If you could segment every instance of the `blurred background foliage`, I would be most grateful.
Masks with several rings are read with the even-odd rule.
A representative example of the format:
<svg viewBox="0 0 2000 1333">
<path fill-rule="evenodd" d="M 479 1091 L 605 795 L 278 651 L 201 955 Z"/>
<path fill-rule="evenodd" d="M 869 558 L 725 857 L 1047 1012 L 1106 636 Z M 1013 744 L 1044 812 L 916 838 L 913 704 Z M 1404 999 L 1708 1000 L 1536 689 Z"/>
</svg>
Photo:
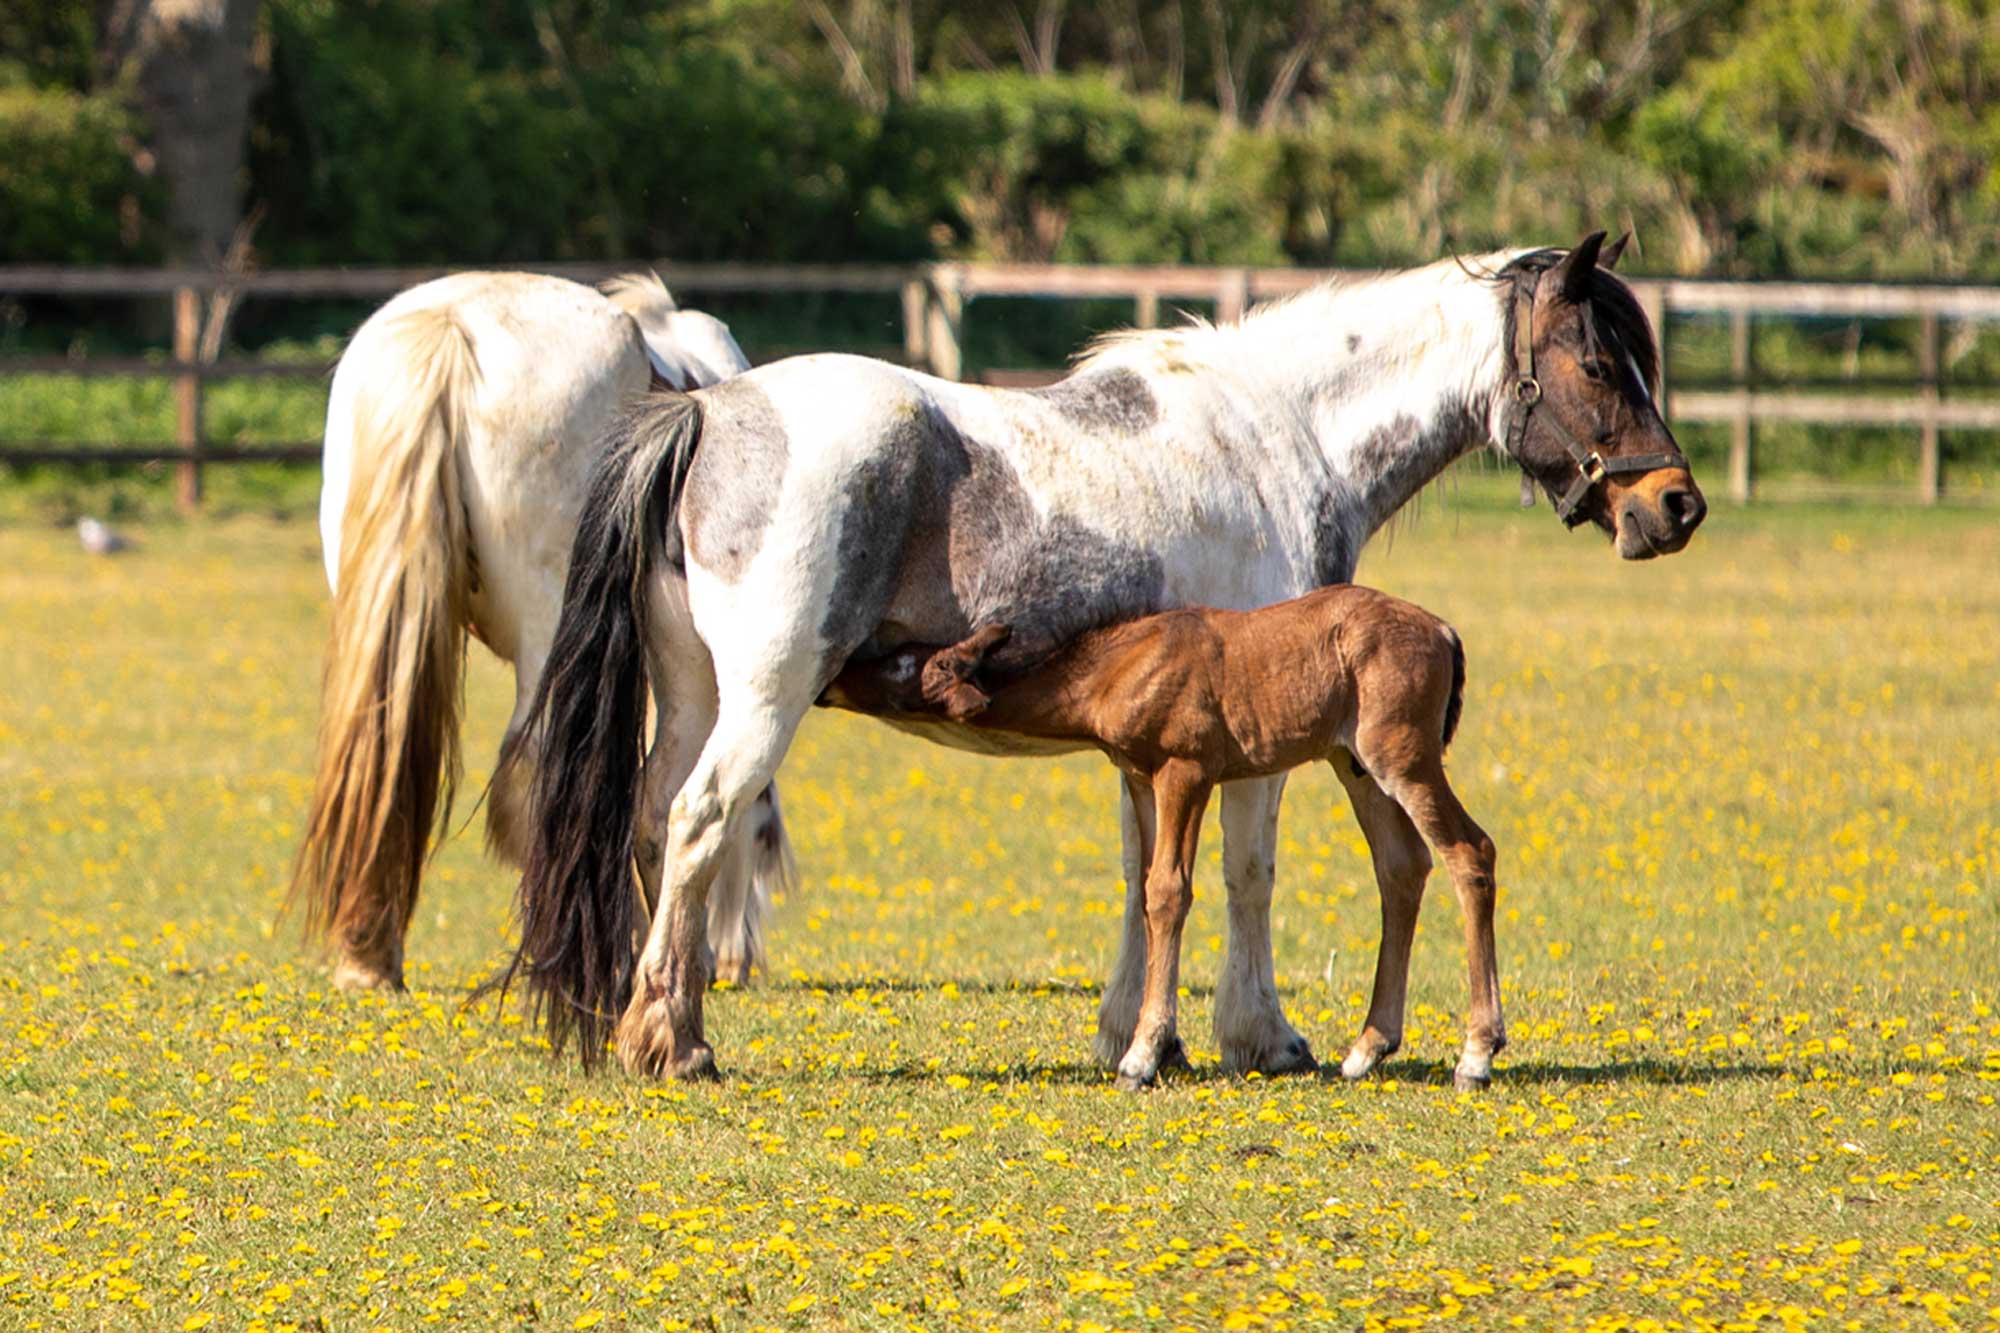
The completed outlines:
<svg viewBox="0 0 2000 1333">
<path fill-rule="evenodd" d="M 1432 0 L 395 0 L 0 0 L 0 262 L 233 265 L 476 264 L 572 260 L 910 261 L 923 259 L 1396 266 L 1505 245 L 1564 243 L 1598 226 L 1637 232 L 1627 271 L 1725 276 L 2000 281 L 2000 0 L 1506 0 L 1477 7 Z M 167 387 L 36 374 L 0 378 L 0 440 L 90 443 L 170 438 Z M 756 360 L 825 347 L 898 355 L 901 313 L 895 299 L 832 293 L 712 301 Z M 1757 326 L 1758 373 L 1770 384 L 1915 374 L 1915 321 L 1797 320 Z M 1129 302 L 983 299 L 965 331 L 968 367 L 1055 366 L 1091 335 L 1132 318 Z M 161 354 L 163 303 L 0 299 L 0 351 Z M 1759 430 L 1759 472 L 1904 484 L 1915 457 L 1908 432 L 1775 425 Z M 329 361 L 371 303 L 250 300 L 226 317 L 229 345 L 258 357 Z M 316 437 L 324 384 L 262 381 L 218 386 L 206 396 L 205 438 L 245 445 Z M 160 502 L 166 470 L 8 466 L 0 508 L 57 512 Z M 217 498 L 288 512 L 311 507 L 312 468 L 215 469 Z M 2000 384 L 2000 330 L 1959 322 L 1947 329 L 1944 375 L 1956 397 Z M 1681 384 L 1728 378 L 1727 323 L 1683 316 L 1666 329 Z M 2000 488 L 2000 436 L 1956 431 L 1945 442 L 1954 495 Z M 1720 467 L 1726 431 L 1688 426 L 1681 440 L 1702 467 Z"/>
<path fill-rule="evenodd" d="M 664 256 L 680 259 L 888 260 L 939 257 L 1372 265 L 1425 261 L 1445 250 L 1570 238 L 1594 225 L 1637 227 L 1640 270 L 1744 276 L 2000 278 L 2000 8 L 1990 0 L 1643 0 L 1621 6 L 1537 0 L 1478 5 L 1370 0 L 677 0 L 252 0 L 239 185 L 255 263 L 462 262 Z M 161 124 L 106 28 L 144 0 L 9 0 L 0 16 L 0 259 L 129 264 L 190 254 L 161 178 Z"/>
</svg>

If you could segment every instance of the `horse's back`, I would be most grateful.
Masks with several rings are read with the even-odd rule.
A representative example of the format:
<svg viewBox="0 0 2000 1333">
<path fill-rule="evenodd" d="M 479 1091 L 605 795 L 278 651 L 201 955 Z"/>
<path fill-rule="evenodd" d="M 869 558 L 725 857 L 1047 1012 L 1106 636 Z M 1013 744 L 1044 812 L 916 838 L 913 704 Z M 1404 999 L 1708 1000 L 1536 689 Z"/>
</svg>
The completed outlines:
<svg viewBox="0 0 2000 1333">
<path fill-rule="evenodd" d="M 1177 427 L 1169 403 L 1126 367 L 1086 373 L 1057 393 L 1035 394 L 950 382 L 866 358 L 824 353 L 772 363 L 699 395 L 707 417 L 678 518 L 696 582 L 737 589 L 768 561 L 770 587 L 802 592 L 792 614 L 820 616 L 818 636 L 831 672 L 855 650 L 878 655 L 908 641 L 955 642 L 980 623 L 1011 623 L 1024 643 L 1058 644 L 1095 627 L 1189 602 L 1255 605 L 1297 592 L 1297 564 L 1268 531 L 1268 517 L 1217 468 L 1204 475 L 1186 463 L 1191 444 L 1165 445 Z"/>
<path fill-rule="evenodd" d="M 592 288 L 547 275 L 481 272 L 452 275 L 415 286 L 391 299 L 360 327 L 336 368 L 328 408 L 321 518 L 330 582 L 337 567 L 348 485 L 369 442 L 355 438 L 357 398 L 367 393 L 394 413 L 426 413 L 435 405 L 395 399 L 412 380 L 398 341 L 414 319 L 447 319 L 469 344 L 476 371 L 462 407 L 463 436 L 454 440 L 479 581 L 473 612 L 482 636 L 505 657 L 515 658 L 524 619 L 554 621 L 571 536 L 600 439 L 618 405 L 645 388 L 647 363 L 636 324 Z"/>
</svg>

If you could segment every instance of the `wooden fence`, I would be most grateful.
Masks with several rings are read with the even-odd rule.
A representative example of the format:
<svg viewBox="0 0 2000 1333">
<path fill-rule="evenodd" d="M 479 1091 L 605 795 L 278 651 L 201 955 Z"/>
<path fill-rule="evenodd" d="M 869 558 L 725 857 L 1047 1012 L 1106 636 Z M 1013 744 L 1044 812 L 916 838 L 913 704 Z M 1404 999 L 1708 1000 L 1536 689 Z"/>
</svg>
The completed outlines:
<svg viewBox="0 0 2000 1333">
<path fill-rule="evenodd" d="M 1631 283 L 1657 329 L 1667 330 L 1673 316 L 1725 316 L 1731 325 L 1731 367 L 1727 382 L 1681 385 L 1669 363 L 1662 406 L 1670 421 L 1727 424 L 1731 430 L 1726 494 L 1746 502 L 1755 491 L 1755 426 L 1767 422 L 1904 427 L 1916 431 L 1916 501 L 1937 503 L 1943 483 L 1941 432 L 1950 429 L 2000 431 L 2000 400 L 1945 398 L 1940 370 L 1940 328 L 1945 321 L 2000 323 L 2000 287 L 1716 281 L 1638 278 Z M 215 380 L 252 377 L 320 378 L 330 367 L 199 355 L 204 306 L 219 292 L 242 298 L 375 300 L 453 270 L 430 268 L 299 270 L 219 275 L 209 272 L 0 266 L 0 298 L 171 298 L 173 312 L 173 360 L 0 356 L 0 376 L 27 374 L 171 377 L 175 387 L 176 427 L 174 444 L 84 447 L 44 441 L 0 446 L 0 462 L 175 462 L 181 505 L 198 505 L 202 465 L 247 460 L 308 460 L 318 456 L 317 441 L 256 447 L 206 442 L 202 428 L 202 385 Z M 980 297 L 1109 298 L 1131 301 L 1136 326 L 1157 326 L 1163 300 L 1209 303 L 1218 321 L 1236 317 L 1255 302 L 1296 292 L 1338 274 L 1321 270 L 1150 266 L 944 265 L 835 265 L 659 264 L 658 272 L 678 294 L 833 292 L 901 296 L 904 359 L 951 380 L 964 376 L 963 331 L 968 306 Z M 1753 319 L 1795 318 L 1914 319 L 1920 328 L 1915 376 L 1863 394 L 1847 379 L 1760 388 L 1752 351 Z M 596 282 L 631 265 L 532 265 L 536 271 Z M 1043 369 L 985 372 L 991 382 L 1043 383 L 1057 372 Z"/>
</svg>

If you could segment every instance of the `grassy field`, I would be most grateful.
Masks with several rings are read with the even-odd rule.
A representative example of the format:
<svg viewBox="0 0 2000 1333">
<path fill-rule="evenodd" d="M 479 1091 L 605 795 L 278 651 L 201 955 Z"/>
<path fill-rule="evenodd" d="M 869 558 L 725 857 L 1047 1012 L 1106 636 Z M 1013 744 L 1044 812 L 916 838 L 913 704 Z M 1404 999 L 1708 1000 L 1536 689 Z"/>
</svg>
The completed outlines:
<svg viewBox="0 0 2000 1333">
<path fill-rule="evenodd" d="M 1384 1079 L 1233 1080 L 1218 1073 L 1208 1020 L 1222 933 L 1217 839 L 1205 842 L 1182 1014 L 1198 1068 L 1139 1098 L 1116 1095 L 1086 1055 L 1118 913 L 1115 785 L 1100 762 L 977 761 L 838 717 L 811 718 L 782 775 L 806 886 L 778 910 L 769 975 L 708 1005 L 723 1083 L 659 1088 L 552 1064 L 516 1015 L 462 1002 L 506 948 L 511 877 L 480 855 L 476 827 L 443 848 L 412 939 L 411 995 L 336 995 L 277 911 L 306 793 L 324 593 L 311 525 L 249 519 L 139 529 L 135 554 L 93 563 L 61 531 L 0 527 L 0 1327 L 494 1326 L 779 1329 L 1545 1326 L 1986 1326 L 2000 1305 L 2000 526 L 1989 516 L 1858 510 L 1719 511 L 1686 555 L 1640 567 L 1473 488 L 1371 549 L 1362 574 L 1453 619 L 1468 642 L 1471 679 L 1454 780 L 1501 846 L 1501 958 L 1513 1042 L 1487 1095 L 1450 1089 L 1464 990 L 1456 906 L 1436 877 L 1418 943 L 1410 1034 Z M 1327 1058 L 1356 1032 L 1375 949 L 1376 907 L 1360 838 L 1327 772 L 1296 777 L 1284 821 L 1275 933 L 1288 1011 Z M 483 657 L 468 676 L 475 792 L 505 716 L 509 678 Z"/>
</svg>

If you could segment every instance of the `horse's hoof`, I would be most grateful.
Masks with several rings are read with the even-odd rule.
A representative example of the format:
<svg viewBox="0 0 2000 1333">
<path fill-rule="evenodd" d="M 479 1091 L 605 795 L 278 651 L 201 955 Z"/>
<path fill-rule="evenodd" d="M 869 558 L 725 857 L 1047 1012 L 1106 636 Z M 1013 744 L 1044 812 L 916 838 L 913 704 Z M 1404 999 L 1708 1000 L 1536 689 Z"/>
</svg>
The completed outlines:
<svg viewBox="0 0 2000 1333">
<path fill-rule="evenodd" d="M 1136 1093 L 1148 1090 L 1153 1084 L 1153 1079 L 1142 1079 L 1120 1071 L 1115 1081 L 1115 1086 L 1118 1091 L 1124 1093 Z"/>
<path fill-rule="evenodd" d="M 675 1025 L 662 999 L 648 1003 L 636 997 L 617 1026 L 615 1046 L 619 1060 L 629 1074 L 636 1078 L 690 1080 L 718 1078 L 712 1048 L 698 1037 L 676 1036 Z"/>
<path fill-rule="evenodd" d="M 1158 1070 L 1163 1073 L 1170 1070 L 1191 1071 L 1193 1067 L 1184 1042 L 1176 1034 L 1163 1045 L 1158 1062 Z"/>
<path fill-rule="evenodd" d="M 707 1082 L 720 1080 L 721 1075 L 715 1061 L 712 1049 L 704 1043 L 694 1047 L 685 1056 L 673 1058 L 667 1062 L 664 1072 L 669 1079 L 686 1082 L 700 1081 Z"/>
<path fill-rule="evenodd" d="M 400 967 L 387 967 L 344 956 L 336 964 L 331 978 L 335 989 L 346 991 L 377 991 L 400 992 L 406 990 Z"/>
<path fill-rule="evenodd" d="M 1396 1052 L 1400 1043 L 1394 1040 L 1383 1042 L 1374 1041 L 1364 1034 L 1352 1047 L 1340 1066 L 1341 1076 L 1350 1081 L 1359 1080 L 1376 1071 L 1385 1060 Z"/>
<path fill-rule="evenodd" d="M 1294 1036 L 1283 1049 L 1272 1056 L 1258 1071 L 1268 1076 L 1310 1073 L 1320 1068 L 1307 1040 L 1301 1036 Z"/>
<path fill-rule="evenodd" d="M 1454 1087 L 1462 1092 L 1482 1092 L 1490 1086 L 1492 1075 L 1492 1053 L 1467 1052 L 1463 1054 L 1454 1071 Z"/>
<path fill-rule="evenodd" d="M 752 963 L 746 955 L 719 955 L 714 958 L 711 969 L 710 984 L 712 988 L 718 981 L 726 981 L 735 986 L 741 987 L 748 984 L 752 975 Z"/>
</svg>

